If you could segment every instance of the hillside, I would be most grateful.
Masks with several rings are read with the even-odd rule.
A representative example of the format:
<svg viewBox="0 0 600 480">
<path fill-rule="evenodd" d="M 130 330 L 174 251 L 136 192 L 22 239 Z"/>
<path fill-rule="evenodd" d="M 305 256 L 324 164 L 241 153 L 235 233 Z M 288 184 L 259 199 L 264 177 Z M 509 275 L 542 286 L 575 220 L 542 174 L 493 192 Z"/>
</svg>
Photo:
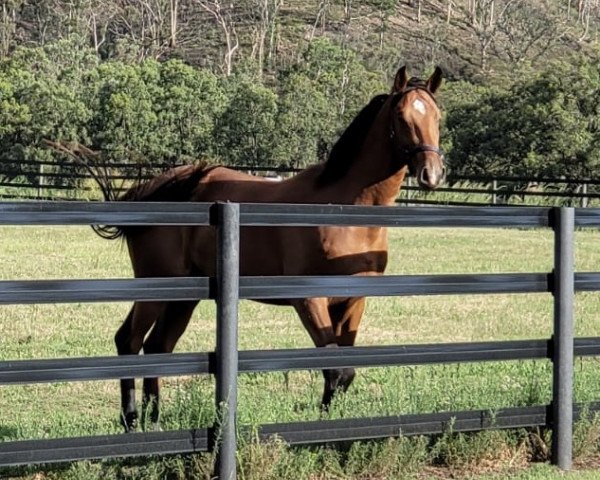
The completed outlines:
<svg viewBox="0 0 600 480">
<path fill-rule="evenodd" d="M 180 58 L 191 64 L 227 73 L 241 63 L 254 61 L 263 72 L 273 73 L 295 61 L 311 39 L 324 36 L 359 53 L 370 69 L 391 72 L 401 62 L 421 69 L 436 64 L 443 65 L 450 77 L 482 81 L 508 75 L 518 67 L 538 68 L 554 58 L 562 58 L 577 53 L 595 57 L 599 51 L 600 2 L 596 0 L 381 0 L 241 0 L 236 2 L 220 0 L 84 0 L 78 2 L 17 0 L 4 3 L 0 28 L 0 56 L 8 56 L 18 45 L 39 46 L 77 34 L 104 59 L 139 60 L 146 58 Z"/>
</svg>

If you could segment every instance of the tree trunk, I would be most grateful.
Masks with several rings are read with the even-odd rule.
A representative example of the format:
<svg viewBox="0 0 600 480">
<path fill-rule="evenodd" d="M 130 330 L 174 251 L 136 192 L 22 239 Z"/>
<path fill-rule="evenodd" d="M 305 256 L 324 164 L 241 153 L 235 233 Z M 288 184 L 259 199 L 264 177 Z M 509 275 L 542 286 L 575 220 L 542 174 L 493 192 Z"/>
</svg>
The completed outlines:
<svg viewBox="0 0 600 480">
<path fill-rule="evenodd" d="M 170 0 L 170 33 L 169 46 L 173 48 L 177 46 L 178 19 L 179 9 L 179 0 Z"/>
<path fill-rule="evenodd" d="M 200 7 L 214 16 L 222 31 L 225 38 L 226 48 L 224 55 L 224 72 L 226 76 L 230 76 L 232 72 L 233 57 L 239 46 L 239 41 L 235 25 L 230 12 L 224 11 L 221 4 L 221 0 L 196 0 Z"/>
</svg>

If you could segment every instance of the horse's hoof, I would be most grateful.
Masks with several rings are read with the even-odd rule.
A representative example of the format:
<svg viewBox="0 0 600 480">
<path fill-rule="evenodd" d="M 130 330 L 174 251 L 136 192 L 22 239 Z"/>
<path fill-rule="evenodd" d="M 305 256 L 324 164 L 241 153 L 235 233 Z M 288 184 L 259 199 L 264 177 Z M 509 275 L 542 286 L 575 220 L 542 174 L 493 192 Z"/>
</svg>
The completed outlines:
<svg viewBox="0 0 600 480">
<path fill-rule="evenodd" d="M 152 422 L 148 425 L 147 430 L 148 431 L 153 432 L 151 431 L 158 432 L 162 432 L 163 430 L 160 424 L 161 423 L 155 422 L 157 423 Z"/>
<path fill-rule="evenodd" d="M 325 419 L 323 418 L 328 418 L 330 413 L 330 402 L 326 402 L 328 403 L 321 403 L 320 408 L 320 418 Z"/>
<path fill-rule="evenodd" d="M 138 415 L 136 411 L 132 412 L 129 412 L 125 414 L 121 413 L 120 421 L 122 426 L 124 427 L 126 433 L 134 432 L 137 430 L 138 420 Z"/>
</svg>

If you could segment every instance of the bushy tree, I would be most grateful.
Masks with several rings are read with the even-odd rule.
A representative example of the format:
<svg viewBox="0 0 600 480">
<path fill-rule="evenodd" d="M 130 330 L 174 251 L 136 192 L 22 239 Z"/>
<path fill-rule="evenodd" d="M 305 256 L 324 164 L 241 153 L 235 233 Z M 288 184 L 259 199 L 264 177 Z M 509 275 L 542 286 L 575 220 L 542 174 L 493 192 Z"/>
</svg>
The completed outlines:
<svg viewBox="0 0 600 480">
<path fill-rule="evenodd" d="M 14 178 L 20 171 L 19 159 L 24 158 L 24 151 L 27 147 L 27 135 L 28 127 L 31 123 L 32 118 L 30 110 L 28 106 L 21 103 L 15 94 L 14 87 L 9 78 L 7 78 L 2 74 L 0 74 L 0 162 L 3 172 L 2 177 Z"/>
<path fill-rule="evenodd" d="M 293 73 L 282 80 L 281 89 L 278 102 L 278 112 L 276 128 L 276 140 L 274 152 L 275 160 L 279 165 L 296 168 L 305 167 L 323 159 L 319 157 L 325 152 L 319 151 L 330 143 L 335 136 L 338 125 L 338 119 L 336 113 L 326 95 L 318 89 L 315 85 L 304 73 Z"/>
<path fill-rule="evenodd" d="M 279 109 L 276 154 L 278 163 L 290 166 L 301 167 L 323 160 L 330 148 L 360 109 L 364 107 L 374 95 L 385 92 L 389 88 L 383 81 L 383 74 L 367 70 L 356 54 L 351 50 L 324 39 L 316 39 L 309 44 L 301 60 L 280 74 Z"/>
<path fill-rule="evenodd" d="M 14 88 L 10 80 L 3 76 L 0 76 L 0 136 L 5 136 L 12 135 L 31 120 L 31 114 L 26 106 L 19 103 L 15 96 Z"/>
<path fill-rule="evenodd" d="M 0 161 L 14 172 L 34 179 L 39 170 L 34 161 L 60 160 L 56 168 L 64 169 L 64 159 L 45 146 L 44 139 L 79 143 L 103 152 L 104 159 L 136 165 L 187 163 L 203 156 L 214 156 L 223 164 L 235 165 L 304 167 L 324 159 L 338 136 L 373 95 L 389 90 L 382 74 L 368 70 L 353 51 L 322 38 L 309 43 L 300 61 L 279 72 L 278 77 L 260 77 L 255 66 L 239 62 L 233 76 L 220 77 L 207 69 L 194 68 L 178 60 L 159 61 L 153 60 L 130 64 L 118 61 L 100 62 L 95 51 L 83 47 L 77 38 L 37 48 L 18 48 L 11 57 L 0 61 Z M 443 139 L 449 163 L 455 173 L 502 175 L 596 176 L 600 162 L 600 68 L 597 62 L 580 60 L 553 64 L 540 74 L 523 73 L 510 87 L 476 85 L 466 82 L 448 82 L 440 102 L 448 114 Z"/>
<path fill-rule="evenodd" d="M 459 102 L 448 114 L 447 125 L 452 141 L 450 156 L 455 172 L 498 175 L 515 174 L 577 177 L 597 174 L 600 163 L 600 67 L 595 62 L 582 62 L 577 65 L 556 63 L 535 78 L 520 80 L 507 90 L 472 91 L 471 101 Z"/>
<path fill-rule="evenodd" d="M 384 74 L 367 70 L 354 51 L 323 38 L 312 40 L 305 52 L 302 61 L 294 66 L 294 70 L 302 73 L 314 83 L 316 89 L 324 95 L 330 102 L 330 108 L 340 117 L 340 124 L 345 126 L 354 116 L 375 94 L 384 92 L 390 87 L 384 83 Z"/>
<path fill-rule="evenodd" d="M 93 115 L 90 125 L 93 148 L 105 152 L 111 160 L 122 162 L 151 162 L 157 160 L 155 153 L 161 148 L 156 133 L 158 129 L 158 117 L 153 106 L 153 95 L 157 90 L 151 86 L 157 81 L 159 66 L 155 62 L 138 66 L 125 64 L 118 62 L 105 62 L 91 73 L 87 96 Z"/>
<path fill-rule="evenodd" d="M 255 77 L 245 72 L 241 72 L 228 77 L 224 80 L 227 99 L 227 105 L 218 119 L 215 135 L 216 143 L 216 153 L 221 162 L 230 165 L 241 165 L 262 166 L 273 165 L 273 151 L 275 140 L 274 134 L 277 114 L 277 96 L 272 90 L 265 86 Z"/>
<path fill-rule="evenodd" d="M 209 155 L 215 152 L 214 134 L 216 120 L 222 113 L 226 104 L 225 92 L 216 75 L 205 69 L 195 69 L 177 60 L 171 60 L 161 64 L 157 95 L 154 100 L 155 109 L 159 126 L 159 134 L 161 138 L 162 157 L 173 160 Z"/>
<path fill-rule="evenodd" d="M 4 164 L 12 165 L 18 171 L 32 180 L 39 169 L 30 163 L 42 160 L 47 161 L 55 158 L 42 142 L 46 139 L 70 141 L 85 141 L 87 137 L 87 125 L 90 118 L 90 111 L 82 95 L 82 88 L 83 77 L 87 69 L 96 64 L 87 50 L 79 52 L 72 42 L 60 42 L 57 44 L 35 49 L 24 48 L 17 50 L 13 56 L 0 63 L 0 76 L 3 80 L 3 114 L 7 121 L 0 136 L 0 158 Z"/>
</svg>

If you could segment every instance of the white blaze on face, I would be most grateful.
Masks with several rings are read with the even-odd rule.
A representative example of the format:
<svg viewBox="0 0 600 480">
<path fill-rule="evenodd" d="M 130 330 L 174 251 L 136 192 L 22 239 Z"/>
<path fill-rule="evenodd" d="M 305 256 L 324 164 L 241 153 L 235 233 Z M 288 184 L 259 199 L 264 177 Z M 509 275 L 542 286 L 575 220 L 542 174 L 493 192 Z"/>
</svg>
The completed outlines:
<svg viewBox="0 0 600 480">
<path fill-rule="evenodd" d="M 424 102 L 419 99 L 417 99 L 413 102 L 413 106 L 415 110 L 424 115 L 426 112 L 426 108 Z"/>
</svg>

